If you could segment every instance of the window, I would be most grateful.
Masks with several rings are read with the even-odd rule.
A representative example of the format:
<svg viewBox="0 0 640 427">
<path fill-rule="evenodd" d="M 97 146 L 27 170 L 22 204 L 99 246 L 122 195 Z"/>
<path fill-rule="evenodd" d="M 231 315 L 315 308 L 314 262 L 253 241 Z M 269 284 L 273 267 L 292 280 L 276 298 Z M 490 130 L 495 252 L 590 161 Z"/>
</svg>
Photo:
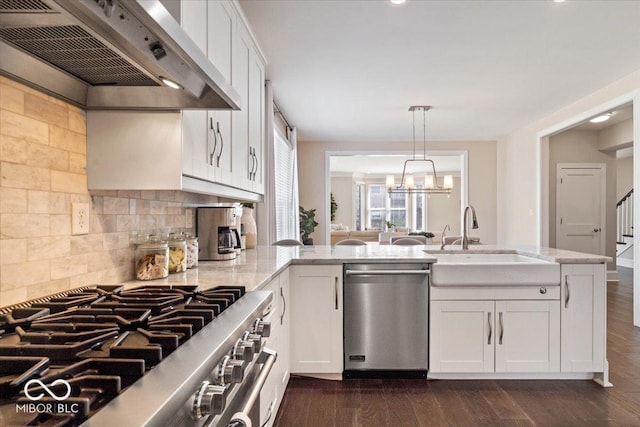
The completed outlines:
<svg viewBox="0 0 640 427">
<path fill-rule="evenodd" d="M 298 219 L 298 208 L 292 195 L 294 191 L 294 153 L 293 149 L 287 140 L 274 129 L 275 182 L 275 211 L 276 233 L 276 240 L 287 239 L 297 239 L 300 237 L 296 235 L 296 222 Z"/>
<path fill-rule="evenodd" d="M 386 222 L 389 221 L 397 227 L 408 227 L 413 230 L 422 230 L 426 221 L 425 217 L 426 209 L 426 197 L 422 194 L 416 194 L 412 195 L 399 193 L 388 194 L 385 184 L 381 183 L 372 183 L 367 185 L 367 196 L 366 223 L 368 228 L 376 228 L 382 230 L 386 229 Z M 358 224 L 362 222 L 357 216 L 355 224 Z"/>
<path fill-rule="evenodd" d="M 354 200 L 353 204 L 354 208 L 354 217 L 353 222 L 354 226 L 354 230 L 365 230 L 364 222 L 365 202 L 365 192 L 366 188 L 365 184 L 360 183 L 356 183 L 354 186 Z"/>
<path fill-rule="evenodd" d="M 407 194 L 401 194 L 395 193 L 388 196 L 389 201 L 389 221 L 393 224 L 398 227 L 408 227 L 407 216 L 408 198 L 409 198 Z M 386 193 L 386 186 L 385 191 Z"/>
</svg>

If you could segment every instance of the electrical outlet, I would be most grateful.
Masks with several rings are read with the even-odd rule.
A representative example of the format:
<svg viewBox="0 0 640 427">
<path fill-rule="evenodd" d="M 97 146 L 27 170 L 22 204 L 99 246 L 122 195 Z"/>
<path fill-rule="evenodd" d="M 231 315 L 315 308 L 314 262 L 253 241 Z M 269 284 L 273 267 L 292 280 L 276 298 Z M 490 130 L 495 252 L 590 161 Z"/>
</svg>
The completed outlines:
<svg viewBox="0 0 640 427">
<path fill-rule="evenodd" d="M 185 227 L 188 228 L 192 228 L 193 226 L 193 213 L 192 209 L 185 209 Z"/>
<path fill-rule="evenodd" d="M 71 217 L 72 223 L 71 229 L 72 227 L 71 234 L 74 235 L 84 235 L 89 233 L 89 224 L 90 220 L 89 215 L 89 203 L 72 203 L 72 213 Z"/>
</svg>

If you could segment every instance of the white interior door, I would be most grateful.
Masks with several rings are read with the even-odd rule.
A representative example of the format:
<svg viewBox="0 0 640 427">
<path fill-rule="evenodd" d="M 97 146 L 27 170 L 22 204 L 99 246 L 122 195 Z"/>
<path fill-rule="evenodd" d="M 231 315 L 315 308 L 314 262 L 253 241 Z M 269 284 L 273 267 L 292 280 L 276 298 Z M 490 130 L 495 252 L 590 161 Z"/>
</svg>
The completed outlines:
<svg viewBox="0 0 640 427">
<path fill-rule="evenodd" d="M 605 197 L 605 164 L 557 164 L 556 218 L 556 248 L 586 253 L 604 255 Z"/>
</svg>

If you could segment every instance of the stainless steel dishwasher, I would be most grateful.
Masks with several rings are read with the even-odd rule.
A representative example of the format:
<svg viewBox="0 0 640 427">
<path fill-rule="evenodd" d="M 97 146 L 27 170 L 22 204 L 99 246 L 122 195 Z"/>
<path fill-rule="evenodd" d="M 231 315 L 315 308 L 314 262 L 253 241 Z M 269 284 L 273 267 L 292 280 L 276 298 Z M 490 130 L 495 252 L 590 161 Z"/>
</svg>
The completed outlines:
<svg viewBox="0 0 640 427">
<path fill-rule="evenodd" d="M 430 263 L 372 263 L 368 264 L 345 264 L 344 269 L 344 378 L 379 377 L 426 377 L 428 368 L 429 316 L 429 287 Z"/>
</svg>

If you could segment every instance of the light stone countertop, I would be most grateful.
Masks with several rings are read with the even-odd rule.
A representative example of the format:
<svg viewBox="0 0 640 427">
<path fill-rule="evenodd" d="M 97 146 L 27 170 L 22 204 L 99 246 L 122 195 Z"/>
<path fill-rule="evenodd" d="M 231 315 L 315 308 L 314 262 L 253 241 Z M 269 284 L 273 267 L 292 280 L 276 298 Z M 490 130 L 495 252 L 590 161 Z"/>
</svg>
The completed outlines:
<svg viewBox="0 0 640 427">
<path fill-rule="evenodd" d="M 244 251 L 235 260 L 225 261 L 200 261 L 198 267 L 182 273 L 170 274 L 168 278 L 150 281 L 139 281 L 135 280 L 123 283 L 128 288 L 146 285 L 192 285 L 197 284 L 203 289 L 224 285 L 243 285 L 250 291 L 264 286 L 291 264 L 300 264 L 333 265 L 351 262 L 425 262 L 437 262 L 436 258 L 426 253 L 425 250 L 437 253 L 460 253 L 455 247 L 439 252 L 439 245 L 423 246 L 403 246 L 381 245 L 376 243 L 363 246 L 333 246 L 279 247 L 260 246 L 254 249 Z M 542 247 L 510 247 L 490 245 L 473 245 L 466 253 L 515 253 L 557 263 L 604 263 L 611 261 L 610 257 Z"/>
</svg>

